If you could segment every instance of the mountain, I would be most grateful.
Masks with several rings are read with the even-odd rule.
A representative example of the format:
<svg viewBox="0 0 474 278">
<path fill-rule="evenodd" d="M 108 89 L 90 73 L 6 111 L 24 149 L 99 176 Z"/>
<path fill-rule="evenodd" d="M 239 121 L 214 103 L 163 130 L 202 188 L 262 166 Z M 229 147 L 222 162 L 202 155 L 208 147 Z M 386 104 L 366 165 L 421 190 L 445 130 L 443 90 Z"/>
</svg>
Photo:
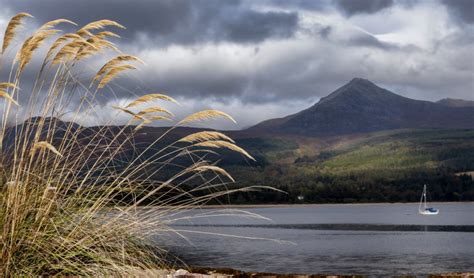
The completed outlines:
<svg viewBox="0 0 474 278">
<path fill-rule="evenodd" d="M 391 92 L 378 86 L 366 79 L 354 78 L 348 83 L 327 96 L 311 107 L 292 115 L 281 118 L 267 120 L 248 129 L 249 131 L 258 132 L 305 135 L 310 136 L 320 136 L 337 135 L 372 132 L 376 131 L 411 128 L 474 128 L 474 106 L 449 104 L 445 101 L 435 102 L 416 100 L 404 97 Z"/>
<path fill-rule="evenodd" d="M 232 203 L 301 203 L 299 196 L 304 196 L 304 202 L 314 203 L 363 202 L 398 202 L 417 201 L 423 184 L 430 184 L 432 199 L 438 201 L 474 201 L 474 181 L 472 177 L 464 174 L 474 172 L 474 129 L 403 129 L 332 136 L 295 136 L 291 134 L 267 134 L 248 131 L 234 131 L 225 133 L 256 158 L 256 162 L 248 161 L 242 155 L 222 149 L 218 151 L 219 155 L 209 154 L 206 159 L 215 160 L 237 179 L 237 184 L 229 185 L 229 189 L 260 185 L 271 186 L 286 192 L 286 195 L 276 191 L 240 192 L 231 195 Z M 83 127 L 71 122 L 65 122 L 55 118 L 36 118 L 29 119 L 20 125 L 10 127 L 4 140 L 5 151 L 14 141 L 18 131 L 27 129 L 31 131 L 28 136 L 32 136 L 37 130 L 38 122 L 44 122 L 41 138 L 46 141 L 46 132 L 51 128 L 55 129 L 51 143 L 57 147 L 66 135 L 65 131 L 72 128 L 77 135 L 77 143 L 95 146 L 106 144 L 120 133 L 126 135 L 133 131 L 134 127 L 112 126 Z M 149 159 L 155 155 L 157 150 L 162 150 L 180 138 L 201 129 L 178 127 L 156 142 L 169 129 L 165 127 L 144 127 L 130 140 L 117 140 L 131 143 L 123 145 L 118 159 L 110 162 L 109 166 L 116 171 L 122 171 L 143 152 L 141 159 Z M 155 172 L 153 179 L 164 180 L 181 168 L 172 165 L 187 165 L 193 161 L 184 156 L 163 170 L 161 162 L 150 164 L 146 171 Z M 83 163 L 85 170 L 97 161 L 91 152 L 89 159 Z M 387 94 L 388 99 L 399 96 Z M 331 100 L 328 96 L 322 103 Z M 10 155 L 8 151 L 1 155 Z"/>
<path fill-rule="evenodd" d="M 459 99 L 448 98 L 444 98 L 436 102 L 436 103 L 441 104 L 446 106 L 457 107 L 474 107 L 474 101 L 470 101 Z"/>
</svg>

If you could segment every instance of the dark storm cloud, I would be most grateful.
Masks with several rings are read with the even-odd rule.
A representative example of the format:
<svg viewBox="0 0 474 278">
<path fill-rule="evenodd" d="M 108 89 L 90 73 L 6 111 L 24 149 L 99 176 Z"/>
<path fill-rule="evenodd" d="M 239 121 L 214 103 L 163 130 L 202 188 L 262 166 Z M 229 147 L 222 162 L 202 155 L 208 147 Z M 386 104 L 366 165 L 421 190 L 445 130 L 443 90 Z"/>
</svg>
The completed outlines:
<svg viewBox="0 0 474 278">
<path fill-rule="evenodd" d="M 81 24 L 104 18 L 116 20 L 129 28 L 118 32 L 124 39 L 116 40 L 125 52 L 139 56 L 146 62 L 139 70 L 121 75 L 98 97 L 104 111 L 101 115 L 105 120 L 110 111 L 105 108 L 114 101 L 134 98 L 138 95 L 159 90 L 189 103 L 186 111 L 215 107 L 229 112 L 246 126 L 270 117 L 279 116 L 305 108 L 356 76 L 369 79 L 382 86 L 409 97 L 432 100 L 448 97 L 472 99 L 474 65 L 472 61 L 474 42 L 472 1 L 374 0 L 306 0 L 238 0 L 54 0 L 1 0 L 0 25 L 16 12 L 25 11 L 32 13 L 37 19 L 27 21 L 38 24 L 58 17 L 71 19 Z M 37 63 L 32 62 L 23 79 L 27 83 L 33 83 L 36 71 L 32 69 Z M 89 59 L 93 67 L 99 67 L 105 62 Z M 22 91 L 28 91 L 29 87 L 23 84 Z"/>
<path fill-rule="evenodd" d="M 304 0 L 290 0 L 292 1 L 284 0 L 260 0 L 260 2 L 263 2 L 270 5 L 273 5 L 281 7 L 290 8 L 296 8 L 306 10 L 317 11 L 321 11 L 328 10 L 331 6 L 331 1 L 333 0 L 317 0 L 312 1 Z M 248 0 L 248 3 L 252 4 L 252 1 L 255 2 L 254 0 Z"/>
<path fill-rule="evenodd" d="M 334 2 L 346 15 L 351 16 L 357 14 L 364 14 L 364 13 L 368 14 L 378 12 L 378 11 L 391 6 L 394 4 L 394 0 L 334 0 Z"/>
<path fill-rule="evenodd" d="M 326 38 L 330 35 L 332 28 L 331 26 L 324 26 L 324 27 L 320 29 L 318 33 L 320 33 L 318 34 L 322 36 L 320 37 Z"/>
<path fill-rule="evenodd" d="M 270 38 L 281 38 L 291 37 L 298 28 L 298 14 L 294 12 L 264 12 L 256 11 L 236 0 L 227 1 L 211 0 L 168 0 L 152 1 L 104 0 L 100 1 L 90 0 L 75 1 L 71 0 L 17 1 L 7 0 L 7 6 L 14 12 L 24 11 L 32 13 L 40 22 L 62 17 L 70 19 L 81 25 L 96 20 L 105 18 L 115 20 L 126 26 L 128 30 L 119 32 L 126 37 L 131 38 L 139 34 L 145 34 L 153 43 L 164 44 L 195 44 L 209 41 L 213 42 L 228 41 L 240 43 L 251 43 L 260 42 Z"/>
<path fill-rule="evenodd" d="M 453 14 L 456 17 L 462 21 L 468 23 L 474 23 L 474 1 L 470 0 L 442 0 L 442 3 L 446 5 L 450 10 Z"/>
<path fill-rule="evenodd" d="M 272 12 L 262 13 L 249 10 L 235 12 L 228 11 L 229 14 L 220 21 L 220 28 L 216 28 L 214 37 L 228 39 L 226 40 L 237 42 L 258 42 L 270 37 L 278 37 L 282 38 L 289 37 L 293 34 L 296 28 L 298 19 L 296 13 L 284 13 Z"/>
</svg>

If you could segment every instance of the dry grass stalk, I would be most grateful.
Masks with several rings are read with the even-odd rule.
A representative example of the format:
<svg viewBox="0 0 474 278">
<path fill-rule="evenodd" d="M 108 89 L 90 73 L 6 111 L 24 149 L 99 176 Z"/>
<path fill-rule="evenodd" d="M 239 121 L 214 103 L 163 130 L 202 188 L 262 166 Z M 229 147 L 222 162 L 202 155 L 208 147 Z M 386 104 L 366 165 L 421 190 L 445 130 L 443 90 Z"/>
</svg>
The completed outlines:
<svg viewBox="0 0 474 278">
<path fill-rule="evenodd" d="M 146 108 L 137 113 L 137 115 L 146 115 L 152 113 L 164 113 L 170 116 L 175 116 L 170 111 L 164 108 L 157 106 L 152 107 Z"/>
<path fill-rule="evenodd" d="M 98 50 L 96 46 L 92 44 L 85 40 L 81 37 L 80 39 L 76 39 L 69 43 L 68 43 L 61 48 L 57 53 L 53 59 L 51 64 L 55 65 L 61 63 L 61 62 L 66 63 L 66 62 L 74 60 L 78 53 L 81 49 L 88 48 Z"/>
<path fill-rule="evenodd" d="M 206 141 L 197 143 L 192 146 L 196 147 L 215 148 L 226 148 L 231 150 L 242 154 L 248 158 L 254 161 L 256 160 L 248 153 L 248 152 L 236 145 L 232 143 L 227 141 L 218 140 L 215 140 L 211 141 Z"/>
<path fill-rule="evenodd" d="M 148 94 L 140 97 L 130 103 L 125 107 L 128 108 L 136 106 L 152 101 L 158 100 L 162 100 L 175 103 L 175 104 L 179 104 L 176 100 L 166 95 L 162 94 L 155 93 L 153 94 Z"/>
<path fill-rule="evenodd" d="M 128 70 L 134 70 L 137 68 L 131 65 L 121 65 L 113 68 L 108 72 L 106 73 L 99 83 L 98 86 L 99 89 L 103 88 L 116 77 L 121 73 Z"/>
<path fill-rule="evenodd" d="M 45 30 L 40 30 L 32 36 L 26 40 L 20 50 L 16 56 L 15 61 L 19 61 L 19 69 L 21 73 L 31 60 L 35 50 L 39 48 L 45 40 L 58 33 L 60 30 L 50 29 Z"/>
<path fill-rule="evenodd" d="M 149 241 L 150 235 L 158 235 L 163 232 L 177 232 L 168 225 L 177 212 L 207 203 L 211 200 L 239 190 L 226 190 L 226 184 L 234 181 L 228 172 L 209 161 L 206 155 L 215 154 L 222 148 L 233 150 L 251 159 L 250 155 L 224 134 L 210 131 L 192 134 L 171 143 L 163 139 L 176 125 L 145 147 L 134 145 L 138 129 L 157 121 L 171 121 L 172 112 L 159 106 L 143 108 L 137 113 L 129 109 L 156 100 L 178 103 L 172 98 L 162 94 L 148 94 L 138 98 L 124 107 L 114 107 L 130 116 L 131 120 L 125 126 L 85 128 L 73 123 L 85 113 L 93 113 L 98 105 L 95 95 L 121 73 L 136 68 L 124 62 L 141 62 L 136 56 L 121 55 L 113 59 L 101 68 L 90 83 L 99 82 L 97 90 L 91 90 L 78 77 L 82 72 L 74 66 L 78 60 L 100 53 L 104 49 L 116 49 L 106 38 L 119 36 L 106 30 L 93 35 L 94 31 L 108 26 L 122 28 L 121 24 L 108 20 L 96 21 L 86 25 L 77 31 L 60 36 L 50 45 L 34 87 L 21 109 L 10 109 L 10 103 L 18 104 L 15 95 L 21 85 L 21 75 L 30 62 L 36 50 L 60 30 L 53 29 L 60 23 L 74 24 L 65 18 L 45 23 L 23 43 L 17 53 L 18 70 L 9 82 L 0 83 L 0 97 L 8 101 L 7 108 L 3 112 L 0 133 L 0 254 L 0 276 L 133 276 L 137 270 L 165 268 L 167 263 L 162 256 L 164 250 Z M 214 118 L 233 120 L 228 114 L 214 110 L 205 110 L 186 117 L 179 125 Z M 15 16 L 8 25 L 2 51 L 8 47 L 22 19 L 30 15 L 23 13 Z M 38 116 L 25 122 L 15 122 L 23 117 L 23 112 L 30 116 Z M 65 114 L 72 115 L 72 121 L 66 122 L 59 120 Z M 74 103 L 70 101 L 70 95 L 79 95 L 81 101 Z M 60 66 L 47 68 L 49 74 L 41 74 L 48 63 Z M 134 128 L 131 124 L 138 120 L 140 124 Z M 9 120 L 14 121 L 15 125 L 7 126 Z"/>
<path fill-rule="evenodd" d="M 121 37 L 117 34 L 110 31 L 103 31 L 98 33 L 97 32 L 96 37 L 100 39 L 105 39 L 106 37 L 110 37 L 119 38 Z"/>
<path fill-rule="evenodd" d="M 6 100 L 15 104 L 15 105 L 19 105 L 18 102 L 17 102 L 6 92 L 0 89 L 0 98 L 6 99 Z"/>
<path fill-rule="evenodd" d="M 227 119 L 235 123 L 237 122 L 231 117 L 231 116 L 224 112 L 217 110 L 203 110 L 190 115 L 186 117 L 178 123 L 178 125 L 182 125 L 194 122 L 202 121 L 204 120 L 218 118 L 222 118 Z"/>
<path fill-rule="evenodd" d="M 49 60 L 52 56 L 55 51 L 63 44 L 69 40 L 80 40 L 83 38 L 78 35 L 73 33 L 68 33 L 61 36 L 55 41 L 47 52 L 45 60 Z"/>
<path fill-rule="evenodd" d="M 171 118 L 163 116 L 156 115 L 154 116 L 148 116 L 145 118 L 153 122 L 154 121 L 163 121 L 161 120 L 168 121 L 174 121 Z"/>
<path fill-rule="evenodd" d="M 0 90 L 4 91 L 10 88 L 11 89 L 17 88 L 17 87 L 14 83 L 8 82 L 0 82 Z"/>
<path fill-rule="evenodd" d="M 104 39 L 100 38 L 96 36 L 92 36 L 86 41 L 90 44 L 94 46 L 95 47 L 87 46 L 80 48 L 75 58 L 75 60 L 80 60 L 91 56 L 98 53 L 100 51 L 107 49 L 117 52 L 120 52 L 118 48 L 112 43 Z"/>
<path fill-rule="evenodd" d="M 193 170 L 200 173 L 210 171 L 214 172 L 226 177 L 233 182 L 235 182 L 234 178 L 226 171 L 222 168 L 214 165 L 205 165 L 197 167 L 194 169 Z"/>
<path fill-rule="evenodd" d="M 203 132 L 199 132 L 191 134 L 180 139 L 179 141 L 182 142 L 192 143 L 210 141 L 221 140 L 228 141 L 232 143 L 235 143 L 235 141 L 231 139 L 231 138 L 220 132 L 212 131 L 201 131 Z"/>
<path fill-rule="evenodd" d="M 131 55 L 121 55 L 114 58 L 105 64 L 97 73 L 94 77 L 92 81 L 92 83 L 93 83 L 99 80 L 105 73 L 109 71 L 116 66 L 121 63 L 131 61 L 138 61 L 144 63 L 138 57 Z"/>
<path fill-rule="evenodd" d="M 91 32 L 92 30 L 103 29 L 108 26 L 119 27 L 117 28 L 125 29 L 125 27 L 115 21 L 109 20 L 97 20 L 99 21 L 92 22 L 86 25 L 77 31 L 76 33 L 84 38 L 94 36 Z"/>
<path fill-rule="evenodd" d="M 9 46 L 12 40 L 14 39 L 17 28 L 21 26 L 22 22 L 22 20 L 26 17 L 33 17 L 30 14 L 22 12 L 14 16 L 9 22 L 6 28 L 2 47 L 2 55 Z"/>
<path fill-rule="evenodd" d="M 73 25 L 77 25 L 77 24 L 69 20 L 65 19 L 57 19 L 48 22 L 42 25 L 38 30 L 45 30 L 50 29 L 54 27 L 59 24 L 64 23 L 68 23 Z"/>
<path fill-rule="evenodd" d="M 41 142 L 36 142 L 31 149 L 31 155 L 34 155 L 37 150 L 48 150 L 52 152 L 56 155 L 60 157 L 64 156 L 54 147 L 54 146 L 49 143 L 44 141 L 39 141 Z"/>
<path fill-rule="evenodd" d="M 135 120 L 139 120 L 146 121 L 146 118 L 142 117 L 142 116 L 135 113 L 130 110 L 127 109 L 122 107 L 116 106 L 111 106 L 115 109 L 119 110 L 128 114 L 132 116 L 133 116 L 134 121 Z"/>
</svg>

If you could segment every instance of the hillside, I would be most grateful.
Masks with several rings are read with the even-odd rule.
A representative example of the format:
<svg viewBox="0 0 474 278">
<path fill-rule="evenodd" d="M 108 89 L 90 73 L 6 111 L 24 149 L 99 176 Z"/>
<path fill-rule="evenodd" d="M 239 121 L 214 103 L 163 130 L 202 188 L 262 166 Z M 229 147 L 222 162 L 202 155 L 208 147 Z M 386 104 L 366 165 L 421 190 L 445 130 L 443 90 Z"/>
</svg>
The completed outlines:
<svg viewBox="0 0 474 278">
<path fill-rule="evenodd" d="M 447 201 L 474 200 L 474 183 L 471 176 L 460 173 L 474 170 L 474 130 L 406 129 L 345 136 L 329 137 L 325 139 L 282 136 L 267 137 L 269 141 L 291 142 L 286 148 L 267 150 L 256 145 L 247 145 L 245 140 L 238 142 L 251 152 L 264 158 L 265 165 L 256 167 L 250 167 L 243 164 L 231 166 L 231 170 L 239 179 L 239 186 L 258 184 L 274 186 L 289 193 L 288 195 L 281 195 L 268 192 L 264 194 L 239 196 L 240 202 L 299 202 L 296 197 L 301 195 L 305 197 L 305 202 L 371 202 L 418 201 L 421 186 L 426 183 L 432 190 L 430 199 Z M 262 145 L 269 144 L 263 139 Z"/>
<path fill-rule="evenodd" d="M 236 187 L 262 185 L 275 187 L 289 193 L 285 194 L 273 191 L 238 193 L 231 197 L 233 203 L 360 202 L 417 201 L 421 186 L 426 183 L 431 189 L 433 200 L 446 201 L 474 200 L 474 184 L 473 177 L 461 173 L 474 171 L 474 129 L 402 129 L 320 137 L 289 134 L 266 134 L 250 130 L 225 132 L 235 139 L 238 145 L 244 148 L 256 158 L 256 163 L 230 151 L 219 150 L 219 164 L 229 170 L 237 180 Z M 125 144 L 122 150 L 120 160 L 112 163 L 118 171 L 136 159 L 136 154 L 149 148 L 143 155 L 143 159 L 150 157 L 157 151 L 184 136 L 201 129 L 185 128 L 177 128 L 151 147 L 155 140 L 163 135 L 167 128 L 155 127 L 145 127 L 134 135 L 133 145 Z M 55 138 L 61 138 L 64 134 L 65 127 L 69 125 L 75 129 L 81 129 L 78 142 L 94 140 L 95 134 L 100 133 L 96 144 L 104 144 L 121 129 L 116 126 L 87 128 L 71 123 L 62 122 L 56 119 L 46 119 L 46 126 L 56 125 Z M 158 171 L 154 178 L 161 180 L 172 175 L 176 169 L 169 167 L 164 171 Z M 4 140 L 4 146 L 9 146 L 20 127 L 12 127 Z M 184 158 L 174 162 L 180 165 L 186 165 L 191 162 Z M 23 124 L 35 125 L 39 118 L 33 118 Z M 156 171 L 160 163 L 151 165 L 146 171 Z M 130 127 L 125 132 L 132 132 L 134 127 Z M 304 201 L 298 200 L 298 196 L 304 196 Z"/>
<path fill-rule="evenodd" d="M 469 101 L 461 99 L 445 98 L 435 102 L 446 106 L 457 107 L 474 107 L 474 101 Z"/>
<path fill-rule="evenodd" d="M 310 108 L 289 116 L 282 118 L 268 120 L 251 127 L 248 131 L 259 132 L 266 132 L 284 134 L 294 134 L 306 136 L 326 136 L 370 132 L 386 130 L 413 128 L 474 128 L 474 107 L 465 104 L 469 102 L 451 101 L 442 101 L 437 103 L 406 98 L 379 87 L 370 81 L 359 78 L 355 78 L 348 83 L 322 99 Z"/>
</svg>

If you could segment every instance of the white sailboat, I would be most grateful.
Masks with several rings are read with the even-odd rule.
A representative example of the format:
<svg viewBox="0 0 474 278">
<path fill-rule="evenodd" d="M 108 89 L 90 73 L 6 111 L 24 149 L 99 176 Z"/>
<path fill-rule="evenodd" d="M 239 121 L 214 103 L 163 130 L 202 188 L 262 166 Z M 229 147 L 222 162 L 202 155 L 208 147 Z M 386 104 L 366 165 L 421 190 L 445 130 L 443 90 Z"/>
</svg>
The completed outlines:
<svg viewBox="0 0 474 278">
<path fill-rule="evenodd" d="M 419 206 L 419 213 L 423 215 L 437 215 L 439 212 L 439 210 L 431 207 L 427 207 L 426 187 L 426 184 L 425 183 Z"/>
</svg>

